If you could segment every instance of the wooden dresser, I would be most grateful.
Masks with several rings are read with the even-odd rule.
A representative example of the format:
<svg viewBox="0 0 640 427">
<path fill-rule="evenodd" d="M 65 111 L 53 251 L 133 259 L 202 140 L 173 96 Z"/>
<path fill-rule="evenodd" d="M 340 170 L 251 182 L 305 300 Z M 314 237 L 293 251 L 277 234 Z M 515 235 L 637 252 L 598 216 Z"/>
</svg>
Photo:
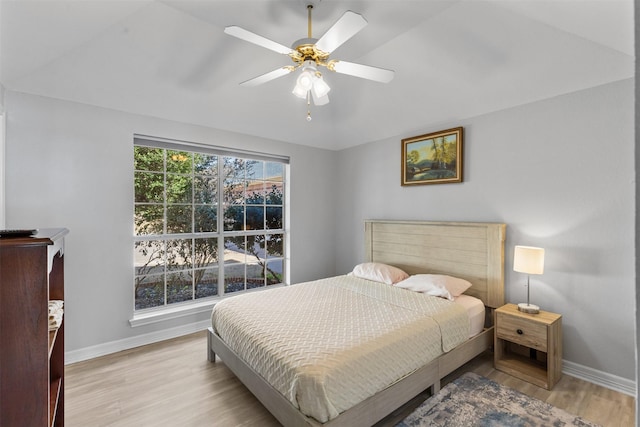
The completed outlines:
<svg viewBox="0 0 640 427">
<path fill-rule="evenodd" d="M 64 320 L 57 329 L 49 331 L 48 300 L 64 300 L 64 236 L 68 233 L 68 229 L 41 229 L 31 237 L 0 237 L 0 427 L 11 427 L 64 426 Z"/>
</svg>

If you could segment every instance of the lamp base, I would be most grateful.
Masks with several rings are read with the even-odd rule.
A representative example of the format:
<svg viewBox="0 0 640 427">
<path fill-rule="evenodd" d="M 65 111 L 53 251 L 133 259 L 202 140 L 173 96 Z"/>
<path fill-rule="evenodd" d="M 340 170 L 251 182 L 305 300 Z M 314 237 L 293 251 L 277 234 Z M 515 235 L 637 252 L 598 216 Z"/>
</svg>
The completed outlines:
<svg viewBox="0 0 640 427">
<path fill-rule="evenodd" d="M 536 314 L 540 312 L 540 307 L 532 304 L 523 303 L 519 303 L 518 305 L 518 309 L 519 311 L 531 314 Z"/>
</svg>

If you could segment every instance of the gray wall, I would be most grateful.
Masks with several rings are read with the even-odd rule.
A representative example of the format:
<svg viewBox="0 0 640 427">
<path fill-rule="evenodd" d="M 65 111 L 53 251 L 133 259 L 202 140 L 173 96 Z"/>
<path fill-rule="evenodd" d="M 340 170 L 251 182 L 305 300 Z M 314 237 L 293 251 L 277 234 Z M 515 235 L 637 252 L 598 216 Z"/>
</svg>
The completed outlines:
<svg viewBox="0 0 640 427">
<path fill-rule="evenodd" d="M 333 216 L 325 214 L 325 209 L 335 190 L 334 152 L 278 142 L 128 114 L 89 106 L 10 92 L 6 93 L 7 121 L 7 165 L 6 178 L 7 226 L 13 228 L 62 226 L 71 229 L 66 241 L 65 290 L 66 350 L 70 351 L 208 319 L 208 313 L 131 329 L 128 322 L 133 312 L 133 268 L 132 245 L 133 215 L 133 134 L 137 133 L 291 156 L 291 190 L 290 201 L 292 234 L 291 249 L 291 280 L 297 282 L 329 276 L 334 272 L 333 245 L 331 231 L 335 226 Z"/>
<path fill-rule="evenodd" d="M 526 276 L 512 271 L 513 247 L 517 244 L 545 247 L 545 275 L 531 277 L 531 300 L 545 309 L 563 314 L 564 359 L 634 381 L 635 377 L 635 285 L 634 240 L 634 81 L 628 80 L 519 107 L 445 124 L 437 128 L 417 128 L 400 136 L 359 146 L 340 153 L 338 175 L 341 185 L 337 204 L 336 273 L 345 273 L 363 259 L 363 219 L 411 219 L 503 222 L 507 224 L 506 259 L 506 299 L 510 302 L 526 301 Z M 455 126 L 465 126 L 464 147 L 465 174 L 463 183 L 402 188 L 400 184 L 400 139 Z"/>
<path fill-rule="evenodd" d="M 640 279 L 637 274 L 640 270 L 640 261 L 637 256 L 638 246 L 638 242 L 640 242 L 640 217 L 638 214 L 640 207 L 640 192 L 637 185 L 638 179 L 640 179 L 640 172 L 637 165 L 640 164 L 640 151 L 636 148 L 640 140 L 640 88 L 638 84 L 635 85 L 635 150 L 635 170 L 636 188 L 635 193 L 636 197 L 635 214 L 635 223 L 636 271 L 636 309 L 635 313 L 636 319 L 635 323 L 636 327 L 636 335 L 635 333 L 636 346 L 636 425 L 640 424 L 640 392 L 640 381 L 638 381 L 640 373 L 640 358 L 638 354 L 638 347 L 640 343 L 640 318 L 638 315 L 638 308 L 640 305 L 640 294 L 637 290 L 640 286 Z M 635 38 L 635 74 L 637 77 L 640 61 L 640 26 L 636 24 L 640 22 L 640 8 L 634 6 Z"/>
</svg>

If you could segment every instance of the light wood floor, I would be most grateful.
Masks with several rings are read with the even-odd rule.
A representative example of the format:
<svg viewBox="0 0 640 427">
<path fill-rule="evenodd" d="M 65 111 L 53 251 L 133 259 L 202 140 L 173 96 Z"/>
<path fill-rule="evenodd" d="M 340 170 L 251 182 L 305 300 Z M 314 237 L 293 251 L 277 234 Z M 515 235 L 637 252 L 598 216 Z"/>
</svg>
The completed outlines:
<svg viewBox="0 0 640 427">
<path fill-rule="evenodd" d="M 275 427 L 280 425 L 226 367 L 223 362 L 209 363 L 206 358 L 206 334 L 202 332 L 66 366 L 65 375 L 65 423 L 69 427 L 130 426 L 160 426 L 193 427 L 208 426 L 225 427 L 246 426 Z M 629 427 L 635 424 L 635 398 L 565 375 L 552 391 L 544 390 L 495 370 L 490 353 L 472 361 L 446 378 L 443 385 L 469 370 L 606 427 Z M 380 427 L 394 425 L 425 399 L 426 395 L 418 398 L 401 410 L 379 423 Z"/>
</svg>

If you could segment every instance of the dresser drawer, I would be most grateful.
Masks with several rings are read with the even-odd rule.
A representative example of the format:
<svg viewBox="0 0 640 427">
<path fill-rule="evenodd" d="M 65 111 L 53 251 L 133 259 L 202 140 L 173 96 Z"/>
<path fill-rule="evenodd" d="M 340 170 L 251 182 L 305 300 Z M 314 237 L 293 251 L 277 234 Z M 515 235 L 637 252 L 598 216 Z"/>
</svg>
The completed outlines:
<svg viewBox="0 0 640 427">
<path fill-rule="evenodd" d="M 540 351 L 547 352 L 547 328 L 546 324 L 533 322 L 528 319 L 497 312 L 497 322 L 496 333 L 498 338 L 506 340 L 528 347 L 533 348 Z"/>
</svg>

